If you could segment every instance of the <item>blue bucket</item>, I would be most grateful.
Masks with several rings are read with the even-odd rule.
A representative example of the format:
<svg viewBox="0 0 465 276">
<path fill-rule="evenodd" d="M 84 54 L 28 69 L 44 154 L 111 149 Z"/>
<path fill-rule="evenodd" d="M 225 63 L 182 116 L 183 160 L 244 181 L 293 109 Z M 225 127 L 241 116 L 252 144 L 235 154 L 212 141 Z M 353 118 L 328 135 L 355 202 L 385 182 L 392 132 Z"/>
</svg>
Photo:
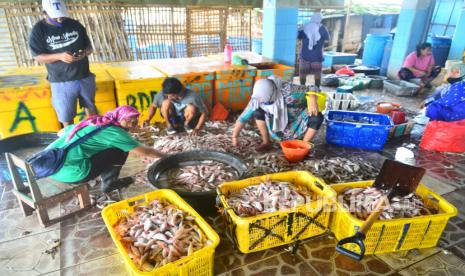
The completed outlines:
<svg viewBox="0 0 465 276">
<path fill-rule="evenodd" d="M 388 40 L 392 38 L 390 34 L 368 34 L 364 42 L 364 49 L 363 53 L 362 64 L 368 66 L 376 66 L 380 67 L 381 65 L 385 50 L 385 46 Z"/>
<path fill-rule="evenodd" d="M 444 67 L 448 57 L 450 48 L 451 46 L 452 39 L 450 37 L 434 36 L 429 36 L 428 39 L 428 43 L 429 41 L 432 45 L 432 50 L 435 61 L 435 65 L 439 66 Z"/>
<path fill-rule="evenodd" d="M 390 58 L 393 44 L 393 40 L 391 39 L 389 39 L 386 43 L 384 50 L 384 52 L 380 68 L 380 75 L 385 76 L 386 76 Z"/>
</svg>

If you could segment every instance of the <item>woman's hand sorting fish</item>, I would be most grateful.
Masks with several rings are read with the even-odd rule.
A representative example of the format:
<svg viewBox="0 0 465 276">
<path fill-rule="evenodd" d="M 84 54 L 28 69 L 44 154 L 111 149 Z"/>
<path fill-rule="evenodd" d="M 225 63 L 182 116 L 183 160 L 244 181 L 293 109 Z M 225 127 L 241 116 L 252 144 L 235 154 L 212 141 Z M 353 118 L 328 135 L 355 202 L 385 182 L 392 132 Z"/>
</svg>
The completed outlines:
<svg viewBox="0 0 465 276">
<path fill-rule="evenodd" d="M 211 242 L 197 226 L 194 221 L 196 219 L 185 212 L 179 209 L 174 205 L 162 200 L 154 200 L 147 205 L 135 207 L 135 212 L 127 217 L 123 217 L 114 227 L 130 257 L 141 271 L 151 271 L 168 263 L 173 262 L 185 256 L 188 256 L 210 244 Z"/>
<path fill-rule="evenodd" d="M 304 187 L 297 186 L 288 182 L 280 182 L 267 180 L 263 183 L 246 187 L 237 192 L 230 194 L 227 199 L 228 203 L 240 217 L 256 216 L 257 215 L 294 207 L 305 204 L 311 201 L 312 192 Z"/>
</svg>

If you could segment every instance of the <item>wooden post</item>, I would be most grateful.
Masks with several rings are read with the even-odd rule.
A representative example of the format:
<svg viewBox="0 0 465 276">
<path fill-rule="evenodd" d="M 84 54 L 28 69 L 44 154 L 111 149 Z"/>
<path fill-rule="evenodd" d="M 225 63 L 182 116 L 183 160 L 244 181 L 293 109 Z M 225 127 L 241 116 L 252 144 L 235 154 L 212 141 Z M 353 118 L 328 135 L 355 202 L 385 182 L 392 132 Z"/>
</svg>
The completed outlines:
<svg viewBox="0 0 465 276">
<path fill-rule="evenodd" d="M 170 8 L 171 20 L 171 38 L 173 50 L 173 57 L 176 58 L 178 57 L 177 52 L 176 46 L 175 31 L 176 31 L 175 29 L 174 8 L 172 7 Z"/>
<path fill-rule="evenodd" d="M 186 27 L 186 41 L 187 57 L 192 57 L 192 53 L 191 38 L 191 24 L 192 16 L 191 9 L 190 7 L 186 7 L 185 25 Z"/>
<path fill-rule="evenodd" d="M 350 21 L 350 14 L 352 2 L 352 0 L 349 0 L 348 6 L 347 9 L 346 18 L 345 22 L 343 38 L 342 47 L 342 52 L 345 52 L 345 45 L 347 40 L 348 34 L 347 35 L 348 30 L 348 26 Z"/>
<path fill-rule="evenodd" d="M 80 208 L 86 208 L 90 206 L 91 204 L 88 187 L 88 185 L 87 183 L 83 185 L 83 186 L 79 192 L 78 194 L 78 198 L 80 206 Z"/>
<path fill-rule="evenodd" d="M 252 51 L 252 10 L 249 10 L 249 22 L 248 20 L 249 24 L 248 35 L 250 40 L 249 43 L 249 49 L 247 50 Z"/>
<path fill-rule="evenodd" d="M 229 9 L 227 8 L 225 9 L 218 9 L 221 11 L 220 22 L 221 26 L 220 37 L 220 47 L 219 51 L 221 52 L 224 48 L 227 43 L 228 43 L 227 38 L 227 29 L 229 13 Z"/>
</svg>

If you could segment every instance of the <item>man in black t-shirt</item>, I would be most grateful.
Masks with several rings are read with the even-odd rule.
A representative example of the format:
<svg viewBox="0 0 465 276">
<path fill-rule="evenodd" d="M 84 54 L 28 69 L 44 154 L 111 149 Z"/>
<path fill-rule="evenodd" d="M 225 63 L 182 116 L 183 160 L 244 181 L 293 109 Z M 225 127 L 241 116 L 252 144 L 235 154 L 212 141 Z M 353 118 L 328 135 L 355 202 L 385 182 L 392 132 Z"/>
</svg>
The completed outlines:
<svg viewBox="0 0 465 276">
<path fill-rule="evenodd" d="M 87 56 L 91 54 L 93 50 L 85 28 L 77 21 L 70 18 L 63 0 L 43 0 L 42 2 L 45 18 L 36 24 L 33 28 L 29 38 L 29 46 L 35 60 L 46 65 L 48 73 L 48 80 L 51 84 L 52 102 L 60 122 L 65 126 L 72 124 L 76 115 L 77 99 L 79 99 L 80 106 L 85 108 L 85 111 L 88 116 L 96 114 L 95 99 L 95 92 L 96 88 L 95 79 L 95 75 L 90 72 L 89 63 Z"/>
</svg>

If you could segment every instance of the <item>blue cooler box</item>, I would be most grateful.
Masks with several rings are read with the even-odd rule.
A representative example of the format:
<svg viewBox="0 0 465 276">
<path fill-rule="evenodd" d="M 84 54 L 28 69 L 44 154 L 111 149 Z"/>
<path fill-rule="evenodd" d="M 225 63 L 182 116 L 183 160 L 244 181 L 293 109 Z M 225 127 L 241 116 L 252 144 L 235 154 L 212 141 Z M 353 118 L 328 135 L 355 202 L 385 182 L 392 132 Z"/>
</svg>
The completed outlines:
<svg viewBox="0 0 465 276">
<path fill-rule="evenodd" d="M 327 121 L 326 140 L 328 144 L 333 144 L 339 146 L 372 150 L 379 150 L 383 149 L 389 135 L 390 130 L 394 125 L 391 119 L 388 115 L 375 113 L 354 112 L 348 111 L 329 111 L 327 115 Z"/>
<path fill-rule="evenodd" d="M 356 54 L 344 53 L 339 52 L 335 52 L 329 51 L 331 52 L 326 52 L 323 54 L 324 58 L 323 64 L 323 68 L 327 68 L 333 66 L 331 65 L 341 64 L 350 65 L 354 64 L 355 60 L 357 56 Z"/>
</svg>

